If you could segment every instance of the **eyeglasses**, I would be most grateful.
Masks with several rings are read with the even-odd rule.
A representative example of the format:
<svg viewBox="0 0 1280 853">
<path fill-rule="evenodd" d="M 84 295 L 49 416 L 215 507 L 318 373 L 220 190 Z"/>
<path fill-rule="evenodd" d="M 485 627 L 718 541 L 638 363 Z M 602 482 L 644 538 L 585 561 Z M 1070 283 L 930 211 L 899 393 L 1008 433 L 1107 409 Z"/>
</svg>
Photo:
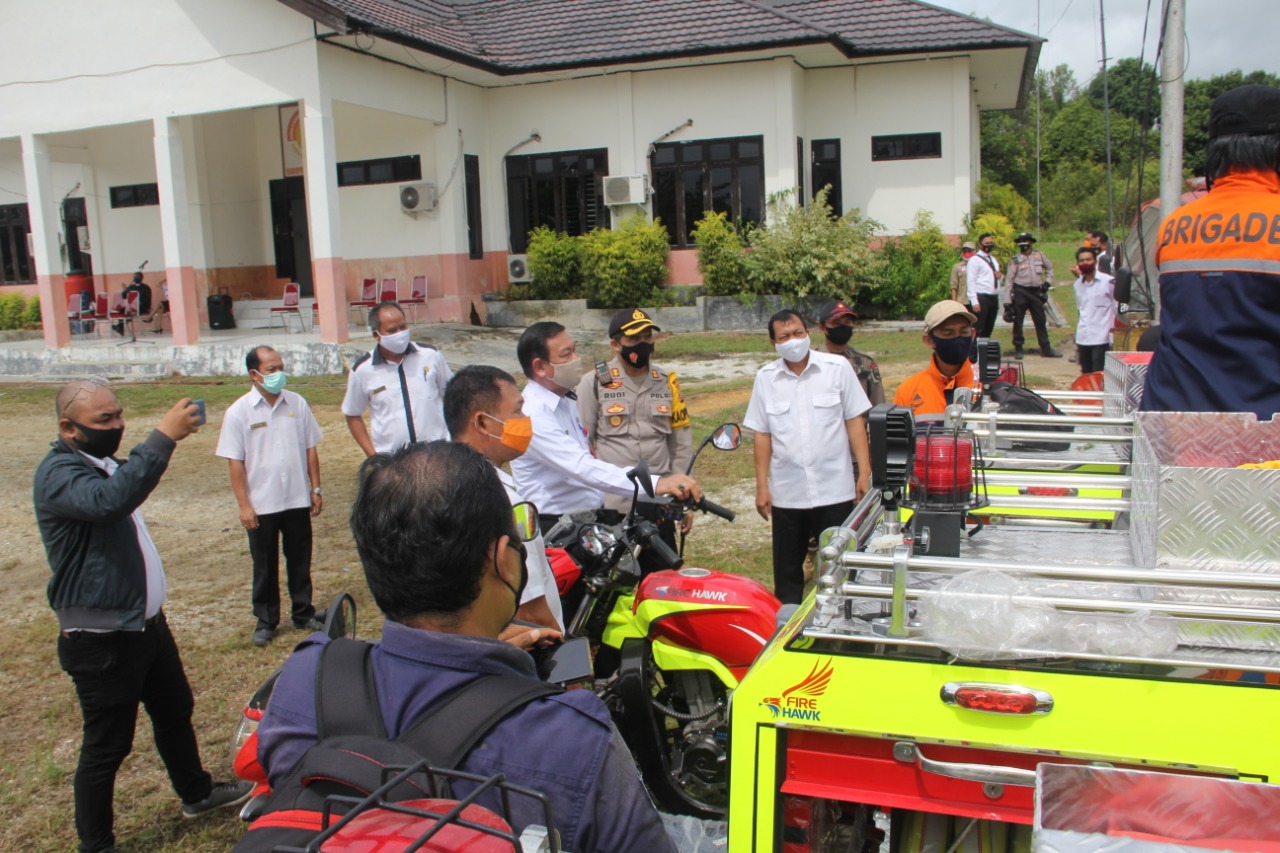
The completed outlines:
<svg viewBox="0 0 1280 853">
<path fill-rule="evenodd" d="M 95 375 L 81 381 L 80 386 L 62 406 L 58 414 L 59 418 L 63 417 L 72 404 L 78 400 L 81 395 L 91 394 L 102 388 L 109 387 L 111 383 L 108 377 L 101 375 Z"/>
<path fill-rule="evenodd" d="M 521 542 L 528 542 L 538 537 L 541 533 L 537 506 L 531 502 L 525 501 L 513 505 L 513 518 L 515 526 L 515 535 Z"/>
</svg>

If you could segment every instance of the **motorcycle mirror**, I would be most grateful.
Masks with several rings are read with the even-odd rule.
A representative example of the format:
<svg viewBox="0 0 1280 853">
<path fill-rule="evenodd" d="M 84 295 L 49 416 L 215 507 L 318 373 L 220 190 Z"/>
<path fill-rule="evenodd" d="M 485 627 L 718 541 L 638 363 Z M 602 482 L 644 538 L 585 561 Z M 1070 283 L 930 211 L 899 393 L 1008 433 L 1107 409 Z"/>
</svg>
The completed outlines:
<svg viewBox="0 0 1280 853">
<path fill-rule="evenodd" d="M 712 445 L 719 450 L 735 450 L 741 445 L 741 429 L 736 423 L 726 423 L 719 426 L 712 434 Z"/>
<path fill-rule="evenodd" d="M 1126 303 L 1130 302 L 1133 276 L 1131 270 L 1127 268 L 1118 268 L 1115 272 L 1114 288 L 1113 291 L 1114 297 L 1117 302 Z"/>
<path fill-rule="evenodd" d="M 327 610 L 325 617 L 323 631 L 330 639 L 338 639 L 344 637 L 355 640 L 356 632 L 356 603 L 350 594 L 344 592 L 334 599 Z"/>
<path fill-rule="evenodd" d="M 627 472 L 626 476 L 640 487 L 648 497 L 653 498 L 655 494 L 652 480 L 646 460 L 642 459 L 632 469 Z"/>
</svg>

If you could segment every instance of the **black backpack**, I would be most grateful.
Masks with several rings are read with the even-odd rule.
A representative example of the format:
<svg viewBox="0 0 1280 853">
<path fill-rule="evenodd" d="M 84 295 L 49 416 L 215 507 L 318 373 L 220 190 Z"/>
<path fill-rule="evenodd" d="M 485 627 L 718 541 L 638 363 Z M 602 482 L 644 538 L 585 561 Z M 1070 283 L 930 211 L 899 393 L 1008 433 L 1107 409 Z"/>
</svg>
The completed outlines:
<svg viewBox="0 0 1280 853">
<path fill-rule="evenodd" d="M 990 384 L 987 392 L 991 400 L 999 404 L 1001 411 L 1013 414 L 1048 415 L 1062 415 L 1063 413 L 1034 391 L 1008 382 L 998 381 Z M 1070 441 L 1031 441 L 1014 439 L 1013 446 L 1021 449 L 1039 451 L 1064 451 L 1070 448 Z M 1016 430 L 1061 433 L 1070 433 L 1074 428 L 1070 425 L 1032 424 L 1020 424 L 1015 426 Z"/>
<path fill-rule="evenodd" d="M 386 734 L 369 658 L 371 643 L 338 638 L 323 648 L 316 673 L 317 742 L 299 760 L 273 792 L 264 813 L 253 822 L 232 853 L 269 853 L 280 846 L 303 847 L 320 833 L 326 798 L 336 795 L 363 798 L 386 782 L 385 767 L 408 767 L 426 759 L 432 767 L 454 769 L 486 733 L 507 716 L 533 700 L 561 692 L 562 688 L 529 678 L 514 676 L 482 675 L 442 696 L 395 740 Z M 390 802 L 433 797 L 426 773 L 406 779 L 384 797 Z M 339 816 L 345 810 L 331 806 L 332 813 Z"/>
</svg>

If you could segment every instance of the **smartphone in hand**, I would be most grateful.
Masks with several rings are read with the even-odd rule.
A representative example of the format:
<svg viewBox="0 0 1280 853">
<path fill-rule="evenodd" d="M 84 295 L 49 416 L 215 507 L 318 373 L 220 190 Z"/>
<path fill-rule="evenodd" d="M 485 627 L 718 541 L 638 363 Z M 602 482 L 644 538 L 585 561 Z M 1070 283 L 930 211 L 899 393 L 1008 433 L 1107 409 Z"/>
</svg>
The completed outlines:
<svg viewBox="0 0 1280 853">
<path fill-rule="evenodd" d="M 197 407 L 198 411 L 198 417 L 197 426 L 204 426 L 207 422 L 207 416 L 205 400 L 201 399 L 193 400 L 191 404 Z"/>
</svg>

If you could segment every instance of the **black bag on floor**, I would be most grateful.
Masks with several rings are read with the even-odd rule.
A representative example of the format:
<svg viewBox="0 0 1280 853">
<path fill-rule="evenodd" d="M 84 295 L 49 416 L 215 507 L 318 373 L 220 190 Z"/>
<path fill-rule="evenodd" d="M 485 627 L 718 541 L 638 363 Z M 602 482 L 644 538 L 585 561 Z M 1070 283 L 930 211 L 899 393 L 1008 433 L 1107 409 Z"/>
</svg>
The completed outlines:
<svg viewBox="0 0 1280 853">
<path fill-rule="evenodd" d="M 1001 412 L 1013 414 L 1046 415 L 1064 415 L 1048 401 L 1032 390 L 1002 381 L 997 381 L 990 385 L 988 391 L 991 400 L 999 404 Z M 1022 449 L 1040 451 L 1064 451 L 1070 448 L 1070 441 L 1039 441 L 1013 440 L 1013 445 Z M 1020 424 L 1013 427 L 1021 431 L 1031 431 L 1057 433 L 1071 433 L 1074 427 L 1068 425 L 1034 424 Z"/>
</svg>

